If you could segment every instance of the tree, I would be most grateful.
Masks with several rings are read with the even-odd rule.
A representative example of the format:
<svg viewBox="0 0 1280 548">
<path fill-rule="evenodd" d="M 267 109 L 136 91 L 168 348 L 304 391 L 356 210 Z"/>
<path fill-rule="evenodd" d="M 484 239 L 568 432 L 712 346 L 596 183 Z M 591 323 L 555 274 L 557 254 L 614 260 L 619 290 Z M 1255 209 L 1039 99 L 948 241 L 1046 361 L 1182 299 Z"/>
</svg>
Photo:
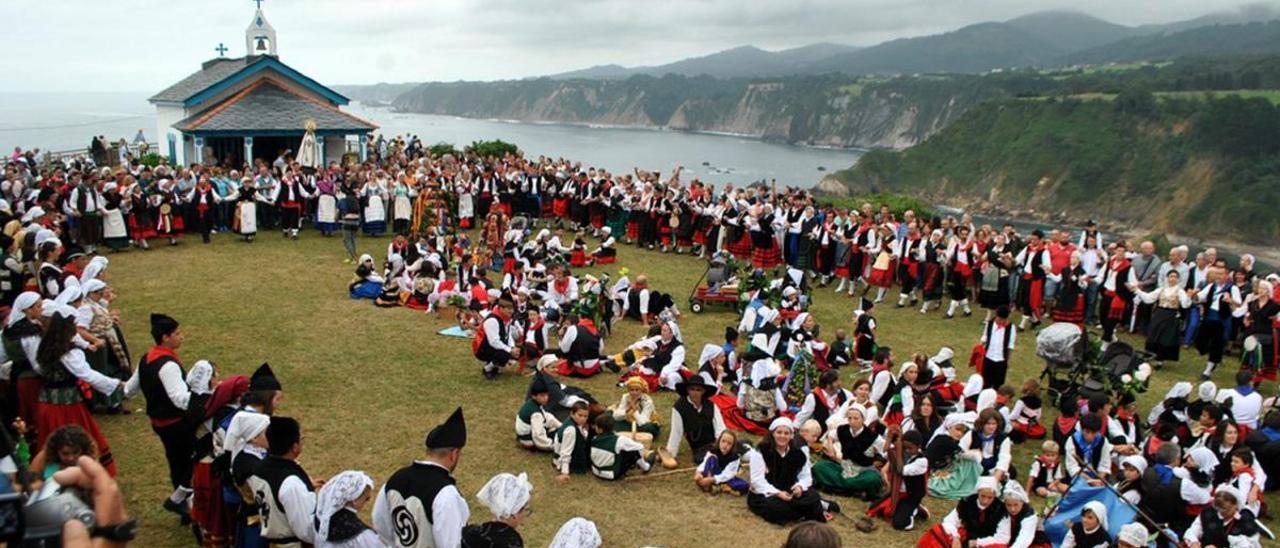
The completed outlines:
<svg viewBox="0 0 1280 548">
<path fill-rule="evenodd" d="M 1114 104 L 1116 111 L 1121 113 L 1144 117 L 1149 116 L 1155 113 L 1157 109 L 1156 99 L 1152 93 L 1146 89 L 1134 85 L 1123 90 L 1117 97 Z"/>
</svg>

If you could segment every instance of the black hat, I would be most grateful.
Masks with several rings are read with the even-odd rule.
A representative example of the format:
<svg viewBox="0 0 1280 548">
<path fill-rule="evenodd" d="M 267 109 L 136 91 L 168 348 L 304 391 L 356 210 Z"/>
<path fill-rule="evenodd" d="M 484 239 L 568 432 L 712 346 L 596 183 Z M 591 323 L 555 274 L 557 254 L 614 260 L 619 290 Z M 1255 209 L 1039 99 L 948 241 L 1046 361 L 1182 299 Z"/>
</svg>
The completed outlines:
<svg viewBox="0 0 1280 548">
<path fill-rule="evenodd" d="M 549 391 L 547 384 L 542 375 L 535 375 L 534 379 L 531 382 L 529 390 L 530 395 L 537 394 L 548 393 Z"/>
<path fill-rule="evenodd" d="M 718 394 L 719 387 L 706 382 L 705 378 L 700 374 L 696 374 L 686 381 L 682 382 L 676 384 L 676 390 L 682 397 L 687 396 L 687 389 L 690 387 L 701 387 L 705 389 L 704 399 Z"/>
<path fill-rule="evenodd" d="M 156 313 L 152 313 L 150 317 L 150 322 L 151 326 L 150 330 L 153 337 L 158 343 L 164 336 L 173 333 L 179 327 L 179 323 L 173 318 L 163 314 Z"/>
<path fill-rule="evenodd" d="M 874 302 L 870 300 L 865 297 L 862 297 L 861 302 L 861 310 L 865 312 L 866 311 L 870 311 L 874 306 Z"/>
<path fill-rule="evenodd" d="M 300 424 L 294 419 L 289 417 L 273 416 L 266 431 L 268 450 L 271 455 L 282 455 L 288 452 L 301 439 Z"/>
<path fill-rule="evenodd" d="M 250 390 L 256 391 L 259 390 L 282 390 L 282 387 L 278 380 L 275 376 L 269 364 L 264 362 L 252 375 L 250 381 Z"/>
<path fill-rule="evenodd" d="M 458 407 L 444 423 L 432 429 L 428 434 L 425 441 L 427 449 L 462 448 L 466 443 L 466 427 L 461 406 Z"/>
</svg>

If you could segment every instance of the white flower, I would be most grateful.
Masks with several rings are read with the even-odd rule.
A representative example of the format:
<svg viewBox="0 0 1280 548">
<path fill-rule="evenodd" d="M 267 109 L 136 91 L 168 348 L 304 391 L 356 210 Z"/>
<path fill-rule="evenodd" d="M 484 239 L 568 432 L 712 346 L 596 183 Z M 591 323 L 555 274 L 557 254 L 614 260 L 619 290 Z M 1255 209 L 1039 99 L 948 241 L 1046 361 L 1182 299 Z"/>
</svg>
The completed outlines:
<svg viewBox="0 0 1280 548">
<path fill-rule="evenodd" d="M 1121 376 L 1121 381 L 1125 384 L 1129 384 L 1133 380 L 1132 376 L 1128 374 L 1125 374 Z"/>
<path fill-rule="evenodd" d="M 1139 381 L 1146 382 L 1149 377 L 1151 373 L 1149 368 L 1147 369 L 1142 369 L 1140 368 L 1136 374 L 1136 377 Z"/>
<path fill-rule="evenodd" d="M 1144 362 L 1138 366 L 1138 373 L 1145 373 L 1146 377 L 1149 377 L 1152 371 L 1152 367 L 1148 362 Z M 1145 378 L 1144 376 L 1139 378 Z"/>
</svg>

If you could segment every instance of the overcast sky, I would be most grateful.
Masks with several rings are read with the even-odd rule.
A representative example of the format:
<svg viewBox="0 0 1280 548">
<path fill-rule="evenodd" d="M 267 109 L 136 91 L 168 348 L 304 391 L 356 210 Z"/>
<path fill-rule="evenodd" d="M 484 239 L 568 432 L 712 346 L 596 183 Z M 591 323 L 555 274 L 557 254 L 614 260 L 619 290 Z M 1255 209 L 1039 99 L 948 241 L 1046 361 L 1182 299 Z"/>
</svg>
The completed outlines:
<svg viewBox="0 0 1280 548">
<path fill-rule="evenodd" d="M 1165 23 L 1238 8 L 1242 0 L 481 0 L 263 0 L 264 13 L 278 33 L 280 60 L 326 84 L 507 79 L 548 74 L 601 64 L 654 65 L 747 44 L 773 50 L 823 41 L 866 46 L 896 38 L 933 34 L 984 21 L 1004 20 L 1031 12 L 1066 7 L 1121 24 Z M 244 32 L 253 16 L 253 0 L 3 0 L 9 19 L 0 35 L 0 68 L 5 76 L 0 91 L 156 91 L 198 69 L 200 62 L 216 56 L 214 49 L 222 41 L 231 57 L 244 55 Z"/>
</svg>

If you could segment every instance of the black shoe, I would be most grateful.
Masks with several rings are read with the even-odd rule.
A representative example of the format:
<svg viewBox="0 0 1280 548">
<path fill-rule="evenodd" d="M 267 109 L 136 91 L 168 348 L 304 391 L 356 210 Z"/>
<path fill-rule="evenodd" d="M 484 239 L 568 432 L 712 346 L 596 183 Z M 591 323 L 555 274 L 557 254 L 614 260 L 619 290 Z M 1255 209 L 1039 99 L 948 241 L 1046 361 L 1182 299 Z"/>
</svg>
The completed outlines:
<svg viewBox="0 0 1280 548">
<path fill-rule="evenodd" d="M 604 367 L 610 371 L 615 374 L 620 373 L 621 369 L 613 360 L 605 360 L 604 363 Z"/>
<path fill-rule="evenodd" d="M 1207 381 L 1211 379 L 1211 376 L 1206 374 L 1202 374 L 1200 377 L 1201 382 L 1202 381 Z"/>
<path fill-rule="evenodd" d="M 971 317 L 972 315 L 972 311 L 970 310 L 966 310 L 963 315 L 965 316 L 963 317 Z"/>
<path fill-rule="evenodd" d="M 954 318 L 954 314 L 945 314 L 944 317 L 944 319 L 949 320 Z"/>
<path fill-rule="evenodd" d="M 841 507 L 837 501 L 833 500 L 824 501 L 828 504 L 826 510 L 831 513 L 836 514 L 841 513 Z"/>
<path fill-rule="evenodd" d="M 190 512 L 189 507 L 186 503 L 186 501 L 175 503 L 170 499 L 166 499 L 163 504 L 164 510 L 178 515 L 181 519 L 182 525 L 187 525 L 191 523 Z"/>
</svg>

